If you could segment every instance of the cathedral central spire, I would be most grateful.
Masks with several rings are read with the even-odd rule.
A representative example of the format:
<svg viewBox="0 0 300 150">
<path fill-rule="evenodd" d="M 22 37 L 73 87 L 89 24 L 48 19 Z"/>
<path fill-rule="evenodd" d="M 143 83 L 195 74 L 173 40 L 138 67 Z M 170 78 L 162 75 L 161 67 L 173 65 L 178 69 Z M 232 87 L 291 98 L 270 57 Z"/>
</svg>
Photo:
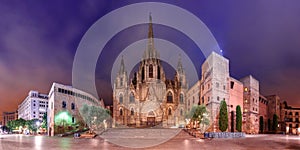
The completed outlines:
<svg viewBox="0 0 300 150">
<path fill-rule="evenodd" d="M 149 19 L 148 34 L 148 39 L 147 48 L 145 52 L 144 57 L 145 59 L 152 58 L 157 58 L 157 53 L 154 47 L 154 37 L 153 30 L 152 17 L 150 12 L 149 14 Z"/>
</svg>

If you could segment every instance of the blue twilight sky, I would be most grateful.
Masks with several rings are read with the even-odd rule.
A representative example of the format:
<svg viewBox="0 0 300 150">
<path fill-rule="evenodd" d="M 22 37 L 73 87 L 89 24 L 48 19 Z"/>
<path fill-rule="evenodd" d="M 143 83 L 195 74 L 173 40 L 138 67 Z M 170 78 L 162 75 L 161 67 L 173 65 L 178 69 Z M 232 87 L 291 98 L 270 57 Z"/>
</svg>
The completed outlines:
<svg viewBox="0 0 300 150">
<path fill-rule="evenodd" d="M 33 0 L 24 1 L 2 0 L 0 6 L 0 112 L 17 110 L 17 106 L 26 96 L 29 90 L 37 90 L 43 93 L 47 93 L 52 83 L 56 82 L 72 85 L 72 64 L 77 47 L 82 37 L 94 22 L 111 11 L 126 5 L 143 1 L 129 0 L 118 0 L 106 1 L 92 0 L 86 1 L 64 0 L 43 1 Z M 224 56 L 230 60 L 230 71 L 232 76 L 238 79 L 247 75 L 251 74 L 260 81 L 260 90 L 263 95 L 277 94 L 291 105 L 300 106 L 300 98 L 299 94 L 300 76 L 300 0 L 249 0 L 245 1 L 235 0 L 218 1 L 214 0 L 190 0 L 184 1 L 180 0 L 170 1 L 159 1 L 179 6 L 191 12 L 202 20 L 212 32 L 223 51 Z M 99 96 L 104 98 L 106 103 L 110 103 L 112 95 L 110 85 L 110 75 L 106 73 L 111 71 L 112 64 L 119 51 L 130 44 L 147 36 L 147 24 L 130 27 L 114 36 L 106 46 L 96 69 L 96 83 Z M 202 54 L 198 53 L 198 47 L 180 32 L 166 26 L 154 25 L 154 36 L 166 39 L 177 44 L 189 54 L 194 64 L 198 66 L 197 71 L 200 72 L 200 66 L 204 60 Z M 169 78 L 173 77 L 174 71 L 167 66 L 166 71 Z M 177 19 L 175 15 L 173 19 Z"/>
</svg>

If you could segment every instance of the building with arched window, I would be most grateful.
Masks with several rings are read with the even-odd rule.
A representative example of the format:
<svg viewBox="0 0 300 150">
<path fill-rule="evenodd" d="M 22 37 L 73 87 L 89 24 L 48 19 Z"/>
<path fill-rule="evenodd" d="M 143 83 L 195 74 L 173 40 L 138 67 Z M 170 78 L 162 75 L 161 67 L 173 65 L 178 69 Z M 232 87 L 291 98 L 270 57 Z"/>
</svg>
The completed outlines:
<svg viewBox="0 0 300 150">
<path fill-rule="evenodd" d="M 120 68 L 114 83 L 113 95 L 114 125 L 117 126 L 125 125 L 134 127 L 153 126 L 169 127 L 183 125 L 185 122 L 184 114 L 186 111 L 186 100 L 185 96 L 188 88 L 185 72 L 182 65 L 181 58 L 179 57 L 178 65 L 177 65 L 175 77 L 172 79 L 166 79 L 165 72 L 160 59 L 159 52 L 155 49 L 154 44 L 152 21 L 151 15 L 150 18 L 147 47 L 137 70 L 129 81 L 127 74 L 123 57 L 122 58 Z M 123 115 L 119 115 L 118 110 L 123 109 Z M 119 96 L 122 95 L 122 98 Z"/>
<path fill-rule="evenodd" d="M 77 128 L 84 128 L 84 122 L 80 114 L 80 110 L 84 104 L 98 106 L 105 108 L 104 103 L 102 99 L 100 100 L 96 98 L 92 95 L 88 93 L 69 86 L 56 83 L 53 83 L 48 96 L 47 122 L 48 124 L 48 135 L 53 136 L 57 134 L 61 134 L 69 131 L 74 130 Z"/>
</svg>

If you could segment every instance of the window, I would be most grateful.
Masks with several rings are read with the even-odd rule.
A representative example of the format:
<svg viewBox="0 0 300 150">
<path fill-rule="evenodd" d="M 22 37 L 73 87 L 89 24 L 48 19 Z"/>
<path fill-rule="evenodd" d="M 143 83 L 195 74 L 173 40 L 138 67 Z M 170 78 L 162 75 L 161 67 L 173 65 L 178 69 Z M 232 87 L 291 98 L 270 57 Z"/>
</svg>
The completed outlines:
<svg viewBox="0 0 300 150">
<path fill-rule="evenodd" d="M 193 104 L 195 104 L 194 95 L 193 97 Z"/>
<path fill-rule="evenodd" d="M 183 116 L 183 110 L 181 108 L 180 112 L 180 116 Z"/>
<path fill-rule="evenodd" d="M 184 101 L 183 95 L 184 94 L 180 93 L 180 103 L 182 104 Z"/>
<path fill-rule="evenodd" d="M 153 78 L 153 66 L 152 63 L 149 67 L 149 78 Z"/>
<path fill-rule="evenodd" d="M 123 78 L 121 76 L 120 81 L 120 86 L 123 86 Z"/>
<path fill-rule="evenodd" d="M 161 67 L 157 66 L 157 79 L 160 79 L 160 68 Z"/>
<path fill-rule="evenodd" d="M 220 99 L 218 95 L 217 98 L 218 102 Z"/>
<path fill-rule="evenodd" d="M 210 89 L 210 84 L 208 84 L 208 89 Z"/>
<path fill-rule="evenodd" d="M 208 97 L 208 103 L 210 101 L 210 97 Z"/>
<path fill-rule="evenodd" d="M 223 89 L 226 90 L 226 86 L 224 84 Z"/>
<path fill-rule="evenodd" d="M 123 110 L 121 109 L 119 111 L 121 117 L 123 114 Z"/>
<path fill-rule="evenodd" d="M 167 95 L 167 103 L 173 103 L 173 96 L 171 92 L 169 91 Z"/>
<path fill-rule="evenodd" d="M 188 106 L 190 106 L 190 100 L 188 100 Z"/>
<path fill-rule="evenodd" d="M 296 112 L 295 115 L 299 115 L 299 112 Z"/>
<path fill-rule="evenodd" d="M 234 87 L 234 82 L 233 81 L 229 82 L 231 83 L 230 86 L 232 90 Z"/>
<path fill-rule="evenodd" d="M 73 103 L 71 103 L 71 109 L 74 110 L 75 108 L 75 104 Z"/>
<path fill-rule="evenodd" d="M 134 103 L 135 101 L 134 95 L 131 91 L 130 96 L 130 103 Z"/>
<path fill-rule="evenodd" d="M 219 88 L 219 84 L 220 83 L 216 82 L 216 87 Z"/>
<path fill-rule="evenodd" d="M 134 114 L 134 110 L 135 109 L 131 108 L 131 116 L 135 115 Z"/>
<path fill-rule="evenodd" d="M 144 81 L 145 77 L 145 70 L 143 66 L 142 69 L 142 74 L 141 72 L 142 76 L 142 81 Z"/>
<path fill-rule="evenodd" d="M 62 108 L 66 108 L 66 102 L 64 100 L 62 103 Z"/>
<path fill-rule="evenodd" d="M 204 104 L 204 97 L 202 97 L 202 104 Z"/>
<path fill-rule="evenodd" d="M 120 94 L 119 99 L 119 103 L 122 104 L 123 102 L 123 96 L 124 95 Z"/>
<path fill-rule="evenodd" d="M 72 123 L 75 123 L 75 119 L 76 118 L 72 117 Z"/>
<path fill-rule="evenodd" d="M 247 92 L 248 90 L 247 86 L 246 88 L 245 86 L 244 91 Z"/>
<path fill-rule="evenodd" d="M 168 115 L 172 115 L 172 111 L 170 107 L 168 110 Z"/>
</svg>

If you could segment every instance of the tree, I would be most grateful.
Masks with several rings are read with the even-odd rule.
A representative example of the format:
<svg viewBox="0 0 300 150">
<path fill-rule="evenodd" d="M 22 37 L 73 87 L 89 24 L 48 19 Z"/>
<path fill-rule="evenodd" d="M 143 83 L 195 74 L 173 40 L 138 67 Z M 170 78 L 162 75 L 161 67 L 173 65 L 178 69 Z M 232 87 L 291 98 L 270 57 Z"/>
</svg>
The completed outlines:
<svg viewBox="0 0 300 150">
<path fill-rule="evenodd" d="M 106 110 L 99 106 L 90 106 L 85 104 L 81 107 L 80 112 L 83 119 L 87 125 L 90 129 L 91 133 L 92 132 L 95 130 L 99 130 L 97 129 L 103 128 L 103 121 L 109 119 L 110 117 L 109 111 Z"/>
<path fill-rule="evenodd" d="M 272 129 L 273 131 L 277 131 L 278 125 L 278 118 L 276 114 L 273 115 L 273 120 Z"/>
<path fill-rule="evenodd" d="M 228 116 L 227 109 L 227 105 L 225 101 L 226 100 L 222 100 L 220 105 L 219 120 L 219 129 L 223 132 L 227 130 L 228 126 Z"/>
<path fill-rule="evenodd" d="M 236 108 L 236 130 L 239 132 L 243 131 L 242 130 L 242 116 L 241 109 L 240 105 L 237 105 Z"/>
<path fill-rule="evenodd" d="M 33 120 L 28 120 L 26 121 L 26 125 L 30 131 L 35 132 L 36 132 L 38 128 L 37 123 L 39 120 L 37 119 L 31 119 Z"/>
<path fill-rule="evenodd" d="M 263 133 L 263 128 L 264 128 L 263 124 L 264 124 L 263 116 L 260 116 L 259 121 L 259 127 L 260 133 Z"/>
<path fill-rule="evenodd" d="M 206 129 L 206 128 L 209 124 L 208 112 L 207 111 L 205 106 L 203 105 L 194 105 L 191 109 L 186 115 L 186 119 L 187 118 L 191 119 L 192 122 L 196 121 L 199 124 L 200 128 L 200 129 L 203 133 Z"/>
<path fill-rule="evenodd" d="M 47 113 L 45 113 L 43 117 L 43 120 L 41 126 L 42 128 L 47 129 Z"/>
</svg>

